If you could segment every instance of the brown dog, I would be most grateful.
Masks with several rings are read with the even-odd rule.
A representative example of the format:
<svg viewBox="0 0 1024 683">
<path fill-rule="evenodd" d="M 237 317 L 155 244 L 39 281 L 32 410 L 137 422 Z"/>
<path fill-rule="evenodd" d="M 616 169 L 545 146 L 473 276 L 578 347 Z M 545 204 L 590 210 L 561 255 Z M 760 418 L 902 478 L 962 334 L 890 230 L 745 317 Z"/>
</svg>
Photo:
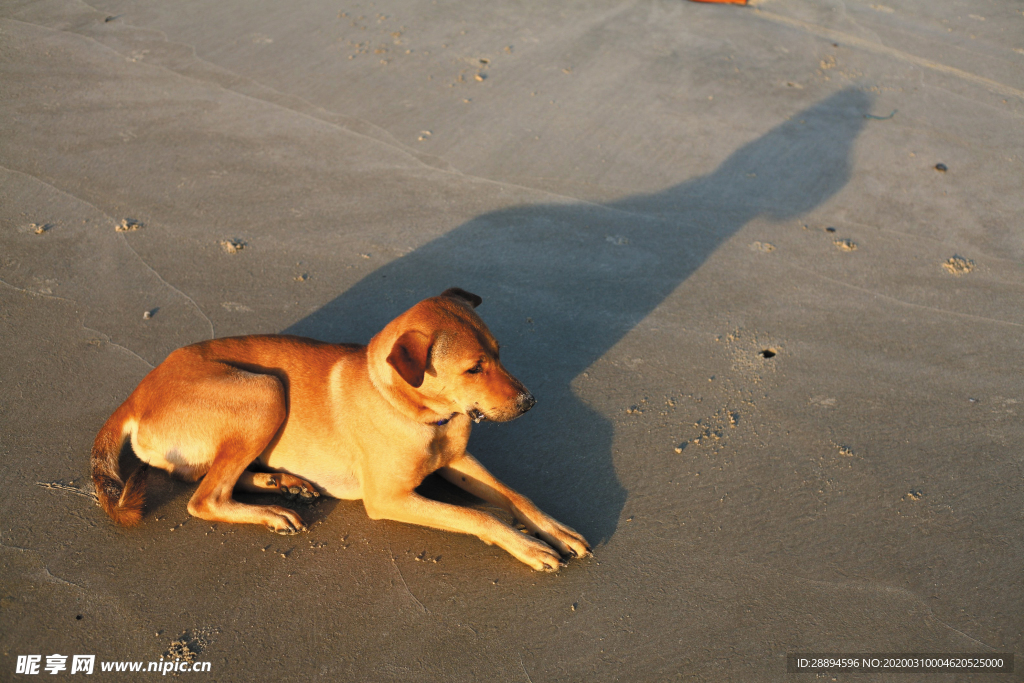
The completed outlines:
<svg viewBox="0 0 1024 683">
<path fill-rule="evenodd" d="M 489 544 L 496 544 L 536 570 L 556 570 L 563 556 L 587 556 L 591 551 L 584 537 L 540 511 L 532 502 L 500 482 L 465 450 L 473 420 L 509 421 L 528 411 L 536 400 L 499 362 L 499 345 L 473 309 L 482 302 L 478 296 L 456 288 L 421 302 L 390 323 L 365 346 L 330 344 L 293 336 L 256 336 L 216 339 L 177 349 L 149 374 L 101 428 L 92 449 L 92 475 L 102 507 L 118 525 L 137 525 L 142 517 L 146 466 L 138 468 L 124 484 L 118 471 L 118 456 L 127 438 L 140 460 L 187 481 L 203 480 L 187 506 L 190 514 L 211 521 L 263 524 L 282 534 L 306 529 L 299 515 L 286 507 L 243 504 L 232 499 L 233 490 L 280 493 L 310 498 L 322 494 L 341 499 L 361 499 L 371 519 L 388 519 L 476 535 Z M 487 502 L 504 507 L 543 543 L 484 512 L 429 500 L 414 490 L 433 471 Z M 247 469 L 257 463 L 262 472 Z"/>
</svg>

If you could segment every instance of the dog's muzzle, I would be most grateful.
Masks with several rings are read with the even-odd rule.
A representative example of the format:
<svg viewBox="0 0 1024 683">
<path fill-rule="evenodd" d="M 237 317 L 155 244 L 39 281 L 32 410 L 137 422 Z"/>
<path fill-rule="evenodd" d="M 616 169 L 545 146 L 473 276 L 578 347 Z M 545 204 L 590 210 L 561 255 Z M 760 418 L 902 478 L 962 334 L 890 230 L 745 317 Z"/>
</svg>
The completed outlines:
<svg viewBox="0 0 1024 683">
<path fill-rule="evenodd" d="M 536 400 L 534 396 L 528 392 L 523 392 L 516 397 L 515 402 L 516 413 L 507 413 L 504 411 L 493 413 L 490 418 L 482 411 L 476 408 L 471 408 L 466 411 L 466 414 L 473 422 L 478 423 L 490 419 L 502 422 L 514 419 L 519 416 L 527 412 L 536 404 Z"/>
</svg>

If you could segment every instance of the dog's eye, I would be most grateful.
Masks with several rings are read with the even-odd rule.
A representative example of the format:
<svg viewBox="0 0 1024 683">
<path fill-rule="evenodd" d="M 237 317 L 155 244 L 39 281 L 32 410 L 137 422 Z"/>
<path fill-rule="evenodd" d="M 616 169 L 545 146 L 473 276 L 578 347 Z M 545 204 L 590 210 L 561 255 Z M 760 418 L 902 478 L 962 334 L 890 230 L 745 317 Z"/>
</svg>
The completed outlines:
<svg viewBox="0 0 1024 683">
<path fill-rule="evenodd" d="M 478 361 L 473 367 L 466 371 L 466 374 L 477 374 L 483 371 L 483 361 Z"/>
</svg>

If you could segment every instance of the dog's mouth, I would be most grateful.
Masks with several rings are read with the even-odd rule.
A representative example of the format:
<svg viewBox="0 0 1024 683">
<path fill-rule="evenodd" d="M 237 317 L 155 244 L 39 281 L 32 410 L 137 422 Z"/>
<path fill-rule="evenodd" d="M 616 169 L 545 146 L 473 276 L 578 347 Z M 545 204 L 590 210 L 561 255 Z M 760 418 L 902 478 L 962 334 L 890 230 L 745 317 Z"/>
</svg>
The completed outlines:
<svg viewBox="0 0 1024 683">
<path fill-rule="evenodd" d="M 485 414 L 481 411 L 475 408 L 471 408 L 466 413 L 468 417 L 476 423 L 479 423 L 487 419 Z"/>
</svg>

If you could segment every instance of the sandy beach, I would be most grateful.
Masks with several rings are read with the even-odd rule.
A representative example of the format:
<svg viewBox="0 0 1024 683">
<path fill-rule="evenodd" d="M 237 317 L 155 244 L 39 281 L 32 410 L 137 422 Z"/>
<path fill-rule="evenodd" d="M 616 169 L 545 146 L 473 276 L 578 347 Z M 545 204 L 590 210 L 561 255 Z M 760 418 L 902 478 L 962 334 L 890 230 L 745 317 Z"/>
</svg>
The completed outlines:
<svg viewBox="0 0 1024 683">
<path fill-rule="evenodd" d="M 263 1 L 47 0 L 0 5 L 0 583 L 0 680 L 34 680 L 16 669 L 26 656 L 63 656 L 94 655 L 96 676 L 139 681 L 158 675 L 101 671 L 103 662 L 210 662 L 209 672 L 168 672 L 184 681 L 884 681 L 894 674 L 786 673 L 791 653 L 1024 653 L 1024 391 L 1021 347 L 1024 325 L 1024 4 L 994 0 L 761 0 L 744 7 L 668 0 L 541 3 Z M 360 502 L 328 500 L 300 511 L 310 532 L 284 538 L 259 527 L 203 522 L 185 510 L 195 486 L 151 472 L 146 515 L 137 529 L 116 528 L 96 504 L 89 472 L 89 448 L 103 422 L 152 368 L 180 346 L 216 337 L 277 332 L 362 344 L 411 304 L 455 285 L 482 296 L 479 313 L 502 344 L 502 362 L 537 396 L 537 407 L 515 422 L 475 426 L 469 450 L 495 474 L 594 543 L 594 556 L 542 575 L 474 537 L 368 518 Z M 1013 673 L 905 673 L 898 681 L 1022 681 L 1023 661 Z M 427 480 L 427 494 L 479 506 L 438 481 Z"/>
</svg>

